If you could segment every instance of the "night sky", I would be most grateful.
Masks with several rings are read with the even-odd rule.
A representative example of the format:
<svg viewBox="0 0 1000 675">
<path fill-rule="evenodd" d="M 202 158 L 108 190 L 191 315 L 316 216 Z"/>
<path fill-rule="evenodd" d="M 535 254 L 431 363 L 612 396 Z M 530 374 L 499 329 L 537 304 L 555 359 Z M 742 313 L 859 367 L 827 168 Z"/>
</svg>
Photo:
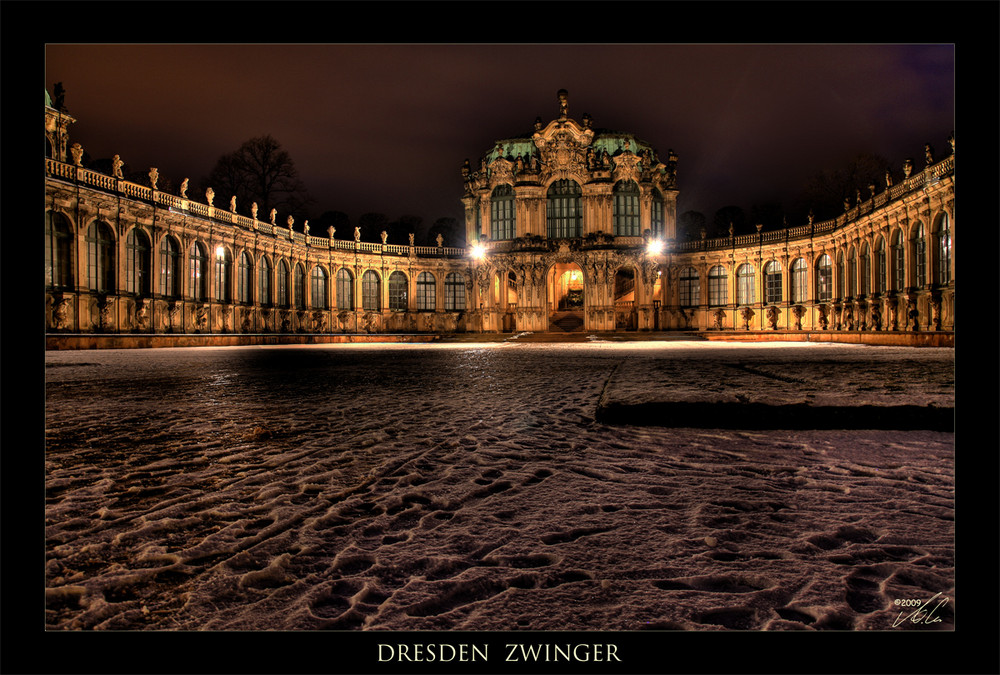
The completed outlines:
<svg viewBox="0 0 1000 675">
<path fill-rule="evenodd" d="M 537 116 L 547 122 L 557 116 L 556 91 L 567 88 L 571 118 L 590 113 L 595 127 L 629 132 L 653 145 L 663 158 L 671 148 L 678 156 L 679 213 L 695 209 L 710 219 L 719 207 L 792 200 L 816 172 L 841 168 L 859 153 L 876 153 L 888 159 L 898 173 L 906 156 L 923 166 L 923 143 L 930 142 L 942 157 L 955 124 L 955 48 L 951 45 L 548 45 L 526 44 L 424 45 L 79 45 L 46 45 L 45 83 L 50 93 L 56 81 L 66 87 L 65 107 L 78 119 L 70 134 L 95 159 L 119 154 L 130 170 L 145 172 L 153 166 L 176 187 L 187 176 L 195 187 L 220 157 L 251 137 L 270 133 L 288 151 L 314 200 L 312 218 L 328 210 L 345 211 L 354 223 L 365 212 L 422 216 L 426 225 L 442 217 L 462 218 L 460 166 L 467 157 L 475 167 L 496 140 L 530 132 Z"/>
</svg>

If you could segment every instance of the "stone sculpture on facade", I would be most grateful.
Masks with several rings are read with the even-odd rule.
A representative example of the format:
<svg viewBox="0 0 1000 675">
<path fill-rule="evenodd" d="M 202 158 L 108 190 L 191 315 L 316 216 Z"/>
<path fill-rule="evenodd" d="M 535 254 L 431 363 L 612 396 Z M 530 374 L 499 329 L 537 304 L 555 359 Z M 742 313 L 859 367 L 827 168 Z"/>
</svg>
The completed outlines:
<svg viewBox="0 0 1000 675">
<path fill-rule="evenodd" d="M 755 315 L 754 310 L 749 307 L 744 307 L 741 312 L 741 317 L 744 323 L 744 330 L 750 330 L 750 323 Z"/>
<path fill-rule="evenodd" d="M 82 147 L 79 143 L 75 143 L 70 147 L 70 152 L 72 156 L 74 166 L 78 167 L 82 167 L 82 159 L 84 151 Z"/>
<path fill-rule="evenodd" d="M 157 190 L 158 174 L 158 169 L 154 167 L 150 168 L 149 175 L 150 185 L 152 190 Z"/>
<path fill-rule="evenodd" d="M 206 202 L 208 206 L 212 207 L 214 199 L 215 193 L 213 189 L 210 186 L 206 191 Z"/>
<path fill-rule="evenodd" d="M 121 160 L 119 155 L 115 154 L 112 160 L 112 176 L 118 179 L 123 179 L 123 174 L 122 169 L 123 165 L 123 161 Z"/>
<path fill-rule="evenodd" d="M 778 320 L 780 316 L 780 312 L 776 306 L 772 305 L 767 308 L 766 314 L 767 320 L 771 330 L 776 330 L 777 328 Z"/>
<path fill-rule="evenodd" d="M 189 178 L 185 178 L 182 182 L 180 186 L 179 195 L 181 198 L 186 199 L 187 197 L 187 191 L 189 184 Z"/>
</svg>

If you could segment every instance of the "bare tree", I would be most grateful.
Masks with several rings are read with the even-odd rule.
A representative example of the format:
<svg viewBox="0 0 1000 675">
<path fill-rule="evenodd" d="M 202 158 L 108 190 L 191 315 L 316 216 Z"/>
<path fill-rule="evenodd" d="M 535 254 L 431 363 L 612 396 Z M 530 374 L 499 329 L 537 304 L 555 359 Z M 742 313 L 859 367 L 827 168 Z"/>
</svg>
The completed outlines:
<svg viewBox="0 0 1000 675">
<path fill-rule="evenodd" d="M 232 196 L 237 197 L 237 207 L 244 212 L 248 212 L 251 204 L 256 202 L 260 214 L 268 214 L 272 208 L 284 214 L 295 215 L 297 221 L 301 221 L 306 208 L 313 202 L 299 176 L 291 157 L 272 136 L 266 135 L 247 140 L 234 152 L 221 156 L 210 174 L 203 182 L 203 188 L 211 187 L 224 202 Z"/>
</svg>

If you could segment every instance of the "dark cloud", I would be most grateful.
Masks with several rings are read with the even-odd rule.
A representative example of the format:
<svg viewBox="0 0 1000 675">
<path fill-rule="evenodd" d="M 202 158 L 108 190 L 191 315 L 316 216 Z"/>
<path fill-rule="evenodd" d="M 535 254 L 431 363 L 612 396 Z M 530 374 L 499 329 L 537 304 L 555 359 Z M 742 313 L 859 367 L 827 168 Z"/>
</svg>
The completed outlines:
<svg viewBox="0 0 1000 675">
<path fill-rule="evenodd" d="M 475 163 L 495 140 L 530 131 L 536 115 L 547 121 L 556 115 L 556 90 L 570 91 L 570 116 L 592 115 L 595 126 L 632 132 L 664 153 L 671 148 L 679 155 L 680 209 L 713 213 L 720 206 L 794 197 L 810 174 L 837 167 L 861 151 L 881 154 L 899 166 L 905 156 L 920 156 L 925 141 L 943 149 L 954 124 L 954 48 L 948 45 L 51 45 L 46 47 L 46 87 L 62 81 L 67 91 L 66 106 L 79 120 L 71 132 L 94 158 L 118 154 L 138 170 L 154 166 L 175 182 L 208 174 L 217 158 L 254 135 L 271 134 L 291 153 L 320 210 L 342 210 L 355 219 L 366 211 L 421 215 L 428 223 L 441 216 L 461 217 L 459 167 L 466 157 Z"/>
</svg>

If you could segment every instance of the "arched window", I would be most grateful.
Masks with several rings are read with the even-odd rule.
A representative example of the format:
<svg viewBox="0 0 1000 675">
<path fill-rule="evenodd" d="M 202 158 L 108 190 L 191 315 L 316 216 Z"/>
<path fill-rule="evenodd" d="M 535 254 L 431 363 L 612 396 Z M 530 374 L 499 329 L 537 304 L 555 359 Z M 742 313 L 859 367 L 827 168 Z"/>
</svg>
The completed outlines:
<svg viewBox="0 0 1000 675">
<path fill-rule="evenodd" d="M 434 276 L 428 272 L 422 272 L 418 275 L 416 284 L 417 304 L 417 310 L 424 311 L 432 311 L 436 309 L 436 284 Z"/>
<path fill-rule="evenodd" d="M 633 181 L 620 181 L 615 184 L 613 191 L 613 224 L 615 236 L 637 236 L 641 235 L 639 220 L 639 186 Z"/>
<path fill-rule="evenodd" d="M 350 311 L 355 309 L 354 300 L 354 278 L 352 273 L 344 267 L 338 270 L 336 278 L 337 288 L 337 309 Z"/>
<path fill-rule="evenodd" d="M 893 234 L 891 250 L 893 274 L 892 279 L 894 291 L 902 291 L 905 287 L 905 254 L 902 235 L 901 231 L 897 229 Z"/>
<path fill-rule="evenodd" d="M 215 281 L 215 296 L 216 300 L 226 303 L 231 302 L 231 281 L 232 259 L 230 251 L 225 246 L 218 246 L 216 252 Z"/>
<path fill-rule="evenodd" d="M 700 282 L 697 270 L 690 266 L 685 268 L 680 272 L 679 279 L 679 302 L 681 306 L 697 306 L 700 302 Z"/>
<path fill-rule="evenodd" d="M 857 272 L 857 254 L 853 245 L 849 251 L 848 260 L 846 281 L 847 287 L 847 297 L 854 297 L 856 292 Z"/>
<path fill-rule="evenodd" d="M 712 306 L 720 306 L 728 304 L 728 288 L 727 275 L 723 266 L 718 265 L 711 268 L 708 275 L 709 289 L 709 304 Z"/>
<path fill-rule="evenodd" d="M 192 246 L 189 252 L 189 270 L 188 293 L 190 298 L 195 301 L 202 302 L 207 298 L 207 286 L 208 272 L 207 274 L 208 257 L 204 247 L 200 242 L 195 242 Z"/>
<path fill-rule="evenodd" d="M 126 238 L 126 292 L 144 296 L 150 294 L 150 267 L 151 249 L 148 237 L 139 228 L 132 228 Z"/>
<path fill-rule="evenodd" d="M 294 286 L 293 288 L 295 307 L 303 311 L 306 307 L 305 272 L 302 264 L 295 264 Z"/>
<path fill-rule="evenodd" d="M 766 264 L 764 269 L 765 277 L 765 286 L 766 298 L 765 302 L 769 304 L 776 304 L 782 302 L 782 270 L 780 262 L 776 261 L 771 261 Z"/>
<path fill-rule="evenodd" d="M 326 309 L 330 306 L 328 305 L 327 280 L 327 274 L 324 268 L 317 264 L 312 270 L 311 275 L 311 302 L 310 304 L 312 309 Z"/>
<path fill-rule="evenodd" d="M 269 260 L 266 256 L 262 256 L 259 263 L 258 286 L 258 302 L 264 306 L 268 306 L 272 305 L 271 288 L 272 269 Z"/>
<path fill-rule="evenodd" d="M 845 298 L 845 269 L 843 252 L 838 253 L 837 262 L 837 279 L 836 283 L 837 287 L 837 297 L 841 299 Z"/>
<path fill-rule="evenodd" d="M 237 292 L 237 298 L 238 302 L 245 304 L 251 303 L 253 299 L 253 266 L 250 257 L 245 250 L 240 255 L 238 267 Z"/>
<path fill-rule="evenodd" d="M 277 287 L 276 302 L 278 306 L 283 308 L 290 307 L 290 299 L 289 292 L 291 284 L 289 267 L 286 261 L 282 259 L 279 261 L 276 278 L 276 285 Z"/>
<path fill-rule="evenodd" d="M 888 272 L 885 241 L 883 237 L 879 236 L 875 244 L 876 268 L 876 292 L 881 295 L 885 293 L 887 289 L 887 270 Z"/>
<path fill-rule="evenodd" d="M 395 271 L 390 274 L 388 282 L 389 304 L 389 309 L 395 311 L 406 311 L 408 308 L 408 280 L 404 272 L 399 271 Z"/>
<path fill-rule="evenodd" d="M 45 248 L 46 285 L 52 288 L 65 289 L 73 288 L 72 262 L 72 232 L 69 224 L 64 216 L 48 211 L 46 219 Z"/>
<path fill-rule="evenodd" d="M 168 235 L 162 238 L 160 250 L 160 260 L 161 266 L 160 283 L 161 295 L 170 298 L 180 297 L 181 258 L 179 245 L 173 237 Z"/>
<path fill-rule="evenodd" d="M 831 301 L 833 293 L 833 279 L 832 262 L 829 256 L 825 254 L 818 259 L 816 266 L 816 291 L 818 300 L 822 302 Z"/>
<path fill-rule="evenodd" d="M 745 263 L 738 268 L 737 275 L 737 305 L 746 305 L 753 304 L 755 300 L 755 270 L 753 264 Z"/>
<path fill-rule="evenodd" d="M 381 290 L 381 280 L 377 273 L 372 270 L 367 270 L 362 277 L 362 308 L 367 311 L 379 311 L 381 308 L 380 304 Z"/>
<path fill-rule="evenodd" d="M 949 218 L 947 214 L 943 214 L 938 223 L 937 239 L 938 251 L 938 270 L 937 279 L 939 284 L 943 285 L 947 285 L 951 280 L 950 272 L 951 268 L 951 242 Z"/>
<path fill-rule="evenodd" d="M 574 181 L 568 179 L 556 181 L 549 187 L 547 195 L 547 237 L 552 238 L 567 238 L 580 237 L 582 233 L 582 217 L 581 198 L 582 192 L 580 186 Z"/>
<path fill-rule="evenodd" d="M 86 238 L 88 253 L 88 285 L 91 290 L 103 293 L 113 292 L 115 285 L 115 263 L 113 235 L 110 228 L 107 224 L 96 221 L 90 225 Z"/>
<path fill-rule="evenodd" d="M 790 285 L 790 300 L 794 303 L 804 303 L 807 299 L 807 262 L 802 258 L 798 258 L 791 264 Z"/>
<path fill-rule="evenodd" d="M 662 195 L 655 187 L 652 191 L 650 222 L 651 233 L 654 238 L 663 238 L 665 234 L 664 227 L 665 215 L 664 203 Z"/>
<path fill-rule="evenodd" d="M 491 199 L 491 217 L 490 238 L 495 240 L 513 239 L 516 235 L 515 196 L 513 188 L 509 185 L 503 184 L 496 187 L 493 191 Z"/>
<path fill-rule="evenodd" d="M 465 296 L 465 284 L 463 276 L 457 273 L 448 273 L 445 279 L 445 305 L 444 309 L 447 311 L 462 311 L 466 309 Z"/>
<path fill-rule="evenodd" d="M 870 257 L 868 244 L 864 242 L 859 261 L 859 294 L 866 297 L 871 294 L 870 273 Z"/>
<path fill-rule="evenodd" d="M 913 245 L 915 272 L 914 286 L 920 287 L 925 285 L 927 281 L 926 268 L 926 243 L 924 226 L 922 222 L 918 222 L 914 230 Z"/>
</svg>

